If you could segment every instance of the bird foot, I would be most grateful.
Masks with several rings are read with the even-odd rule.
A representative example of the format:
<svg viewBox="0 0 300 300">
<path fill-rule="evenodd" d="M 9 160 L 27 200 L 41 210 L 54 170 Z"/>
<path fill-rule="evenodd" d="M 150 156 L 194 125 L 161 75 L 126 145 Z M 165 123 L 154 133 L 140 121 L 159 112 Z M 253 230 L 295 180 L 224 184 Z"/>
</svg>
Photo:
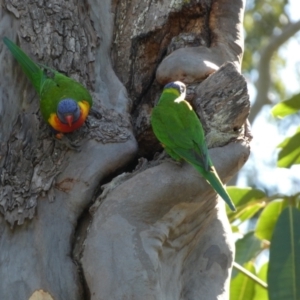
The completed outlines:
<svg viewBox="0 0 300 300">
<path fill-rule="evenodd" d="M 94 108 L 92 107 L 91 106 L 89 113 L 89 114 L 97 119 L 101 119 L 102 118 L 102 114 Z"/>
<path fill-rule="evenodd" d="M 163 151 L 160 153 L 156 153 L 154 157 L 154 159 L 158 161 L 169 162 L 176 165 L 181 167 L 182 165 L 182 161 L 180 160 L 176 160 L 170 157 L 166 152 L 167 151 Z"/>
<path fill-rule="evenodd" d="M 78 143 L 71 141 L 62 133 L 59 133 L 55 134 L 55 140 L 61 144 L 65 146 L 69 149 L 79 152 L 81 151 L 81 145 Z"/>
<path fill-rule="evenodd" d="M 183 162 L 182 160 L 178 161 L 171 158 L 171 157 L 167 157 L 163 160 L 169 162 L 176 165 L 177 166 L 182 167 L 183 163 Z"/>
</svg>

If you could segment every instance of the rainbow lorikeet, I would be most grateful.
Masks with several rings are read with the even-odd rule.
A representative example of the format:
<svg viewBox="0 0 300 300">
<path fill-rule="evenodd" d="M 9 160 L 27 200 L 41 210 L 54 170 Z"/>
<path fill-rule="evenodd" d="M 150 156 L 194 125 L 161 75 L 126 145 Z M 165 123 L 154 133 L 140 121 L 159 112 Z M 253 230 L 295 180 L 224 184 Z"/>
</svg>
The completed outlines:
<svg viewBox="0 0 300 300">
<path fill-rule="evenodd" d="M 58 133 L 57 137 L 60 137 L 59 134 L 72 132 L 82 126 L 86 119 L 92 104 L 92 98 L 89 92 L 84 86 L 72 79 L 58 72 L 47 67 L 41 66 L 33 62 L 17 45 L 4 36 L 3 41 L 20 65 L 24 72 L 31 82 L 40 97 L 40 109 L 44 120 Z M 46 75 L 46 71 L 50 72 L 51 76 Z"/>
<path fill-rule="evenodd" d="M 190 104 L 184 99 L 186 94 L 186 86 L 181 82 L 178 81 L 169 83 L 165 87 L 157 105 L 153 110 L 151 117 L 151 123 L 155 135 L 162 144 L 167 152 L 173 159 L 178 160 L 183 159 L 193 166 L 206 180 L 223 199 L 227 203 L 231 210 L 236 211 L 235 207 L 230 197 L 224 187 L 213 165 L 208 153 L 208 149 L 205 140 L 204 130 L 200 121 Z"/>
</svg>

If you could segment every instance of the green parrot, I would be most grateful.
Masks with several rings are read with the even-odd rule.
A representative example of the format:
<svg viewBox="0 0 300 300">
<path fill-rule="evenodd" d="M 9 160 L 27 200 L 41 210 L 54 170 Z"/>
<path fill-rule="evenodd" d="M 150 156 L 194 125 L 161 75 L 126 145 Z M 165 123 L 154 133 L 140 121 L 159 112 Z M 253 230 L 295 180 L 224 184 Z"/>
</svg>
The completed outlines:
<svg viewBox="0 0 300 300">
<path fill-rule="evenodd" d="M 185 99 L 186 91 L 186 87 L 181 81 L 176 81 L 167 84 L 165 87 L 157 105 L 153 110 L 151 117 L 151 122 L 154 133 L 157 138 L 162 144 L 165 150 L 173 159 L 178 160 L 183 159 L 193 166 L 206 180 L 223 199 L 228 205 L 232 211 L 236 210 L 234 205 L 230 197 L 224 187 L 213 165 L 208 153 L 208 149 L 205 140 L 204 131 L 201 123 L 195 112 L 189 103 Z"/>
<path fill-rule="evenodd" d="M 32 83 L 40 98 L 40 108 L 43 118 L 52 128 L 57 133 L 56 136 L 60 138 L 66 133 L 72 132 L 82 126 L 87 117 L 87 116 L 92 105 L 92 98 L 89 92 L 84 86 L 72 79 L 58 72 L 47 67 L 41 66 L 35 63 L 14 43 L 6 37 L 4 37 L 3 41 L 20 65 L 26 75 Z M 50 76 L 46 75 L 46 71 L 53 74 Z"/>
</svg>

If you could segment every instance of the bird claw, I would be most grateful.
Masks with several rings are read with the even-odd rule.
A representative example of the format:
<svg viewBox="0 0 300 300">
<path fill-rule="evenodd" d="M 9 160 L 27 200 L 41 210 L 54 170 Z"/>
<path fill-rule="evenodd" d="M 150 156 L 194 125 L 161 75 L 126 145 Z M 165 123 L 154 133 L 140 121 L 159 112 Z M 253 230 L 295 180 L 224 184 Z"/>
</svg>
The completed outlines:
<svg viewBox="0 0 300 300">
<path fill-rule="evenodd" d="M 180 160 L 176 160 L 170 157 L 166 152 L 167 151 L 162 151 L 161 153 L 157 153 L 157 154 L 154 158 L 155 160 L 160 161 L 169 162 L 176 165 L 181 167 L 182 165 L 182 161 Z"/>
<path fill-rule="evenodd" d="M 81 150 L 81 145 L 78 143 L 70 141 L 63 133 L 57 133 L 55 136 L 55 140 L 59 142 L 61 144 L 67 147 L 68 149 L 73 150 L 77 152 L 80 152 Z"/>
<path fill-rule="evenodd" d="M 173 159 L 170 157 L 166 157 L 165 160 L 166 161 L 176 165 L 177 166 L 182 167 L 182 165 L 183 161 L 181 160 L 178 161 Z"/>
<path fill-rule="evenodd" d="M 102 114 L 98 111 L 92 107 L 91 106 L 89 113 L 89 114 L 97 119 L 101 119 L 102 118 Z"/>
</svg>

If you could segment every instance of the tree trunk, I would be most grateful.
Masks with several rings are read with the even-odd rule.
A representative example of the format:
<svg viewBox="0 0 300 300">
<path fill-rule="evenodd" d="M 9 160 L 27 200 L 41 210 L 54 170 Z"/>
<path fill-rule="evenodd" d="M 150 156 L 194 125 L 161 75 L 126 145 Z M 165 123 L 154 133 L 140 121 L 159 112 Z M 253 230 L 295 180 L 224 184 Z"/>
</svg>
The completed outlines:
<svg viewBox="0 0 300 300">
<path fill-rule="evenodd" d="M 52 138 L 49 129 L 40 117 L 38 97 L 5 45 L 0 42 L 0 97 L 0 147 L 0 299 L 207 299 L 228 299 L 228 287 L 234 250 L 224 204 L 200 175 L 187 164 L 178 165 L 153 154 L 162 149 L 153 135 L 149 122 L 151 109 L 161 93 L 163 84 L 177 79 L 188 84 L 188 97 L 203 122 L 212 159 L 222 179 L 226 183 L 248 159 L 250 138 L 245 123 L 250 108 L 245 80 L 239 73 L 243 48 L 242 31 L 242 20 L 244 4 L 242 0 L 143 1 L 75 0 L 21 0 L 2 0 L 0 15 L 0 37 L 7 36 L 21 46 L 35 61 L 56 69 L 81 82 L 92 92 L 96 113 L 89 117 L 88 124 L 68 136 L 71 140 L 82 143 L 80 153 L 70 150 Z M 107 182 L 100 196 L 100 186 Z"/>
</svg>

